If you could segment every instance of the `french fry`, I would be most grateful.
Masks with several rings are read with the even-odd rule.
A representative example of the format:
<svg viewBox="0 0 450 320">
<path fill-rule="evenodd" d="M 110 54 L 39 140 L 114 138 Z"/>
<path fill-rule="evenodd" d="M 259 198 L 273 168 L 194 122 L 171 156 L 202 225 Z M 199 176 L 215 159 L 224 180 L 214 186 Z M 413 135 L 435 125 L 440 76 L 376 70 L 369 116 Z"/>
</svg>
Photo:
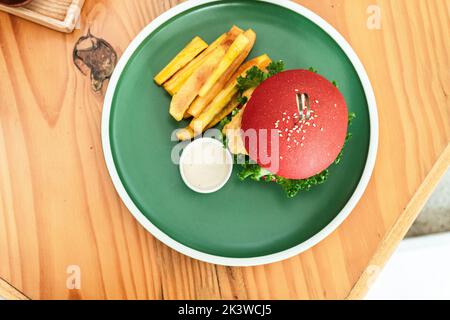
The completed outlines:
<svg viewBox="0 0 450 320">
<path fill-rule="evenodd" d="M 233 99 L 223 110 L 218 113 L 208 125 L 205 129 L 209 129 L 217 125 L 220 121 L 226 117 L 234 110 L 239 106 L 239 102 L 237 99 Z"/>
<path fill-rule="evenodd" d="M 237 114 L 233 116 L 232 120 L 228 124 L 224 126 L 222 132 L 227 138 L 228 143 L 227 144 L 229 149 L 232 154 L 247 154 L 244 142 L 240 133 L 241 126 L 243 114 L 248 103 L 246 103 Z M 252 88 L 248 88 L 242 95 L 242 96 L 247 98 L 247 102 L 249 100 L 256 89 L 256 87 Z"/>
<path fill-rule="evenodd" d="M 170 106 L 169 112 L 176 121 L 181 121 L 190 105 L 197 95 L 201 87 L 210 76 L 225 54 L 225 50 L 221 47 L 218 47 L 211 53 L 205 61 L 191 76 L 176 95 L 172 99 Z"/>
<path fill-rule="evenodd" d="M 240 34 L 229 48 L 222 60 L 212 74 L 208 79 L 199 92 L 199 96 L 203 97 L 209 92 L 214 85 L 219 79 L 226 71 L 233 62 L 234 60 L 238 58 L 240 54 L 244 51 L 248 44 L 249 40 L 244 34 Z"/>
<path fill-rule="evenodd" d="M 218 113 L 208 125 L 206 129 L 209 129 L 217 125 L 220 121 L 226 117 L 241 104 L 240 103 L 237 99 L 235 99 L 231 101 L 230 102 L 222 111 Z M 256 88 L 250 88 L 243 93 L 242 96 L 247 98 L 248 100 L 250 99 L 252 94 Z"/>
<path fill-rule="evenodd" d="M 239 102 L 237 99 L 233 99 L 219 114 L 214 117 L 213 121 L 205 128 L 206 130 L 211 128 L 217 125 L 221 120 L 227 116 L 235 109 L 239 106 Z M 194 130 L 188 126 L 188 127 L 179 130 L 176 134 L 177 138 L 181 141 L 190 140 L 194 138 L 195 137 Z M 201 133 L 196 133 L 199 134 Z"/>
<path fill-rule="evenodd" d="M 163 85 L 164 89 L 172 96 L 176 94 L 180 90 L 182 86 L 189 78 L 194 72 L 206 59 L 208 54 L 212 52 L 225 38 L 226 34 L 224 34 L 220 37 L 198 56 L 190 62 L 184 67 L 180 70 Z"/>
<path fill-rule="evenodd" d="M 247 101 L 250 100 L 251 97 L 253 93 L 256 89 L 256 87 L 252 87 L 254 88 L 250 88 L 243 92 L 242 97 L 248 98 L 247 99 Z"/>
<path fill-rule="evenodd" d="M 227 144 L 229 151 L 233 154 L 247 154 L 244 142 L 241 136 L 241 125 L 242 119 L 246 106 L 245 106 L 232 118 L 231 122 L 226 125 L 223 129 L 223 133 L 227 138 Z"/>
<path fill-rule="evenodd" d="M 208 47 L 208 44 L 199 37 L 195 37 L 181 52 L 177 54 L 175 58 L 157 75 L 156 75 L 154 79 L 157 84 L 161 85 L 187 64 Z"/>
<path fill-rule="evenodd" d="M 208 125 L 205 130 L 215 127 L 220 121 L 226 117 L 238 107 L 240 103 L 238 99 L 232 99 L 224 109 L 218 113 Z M 191 127 L 188 127 L 181 129 L 176 133 L 177 137 L 180 141 L 184 141 L 193 139 L 196 135 Z M 249 88 L 241 95 L 249 100 L 250 100 L 251 96 L 256 89 L 257 88 Z M 267 56 L 267 60 L 263 59 L 262 63 L 259 65 L 262 69 L 270 63 L 270 60 Z M 227 127 L 224 127 L 223 133 L 226 134 L 225 129 Z M 236 150 L 242 151 L 242 149 L 240 148 Z M 202 132 L 197 132 L 197 135 L 201 133 Z M 246 104 L 242 107 L 245 108 Z"/>
<path fill-rule="evenodd" d="M 179 141 L 183 141 L 190 140 L 194 138 L 194 132 L 188 125 L 188 127 L 181 129 L 177 131 L 176 135 Z"/>
<path fill-rule="evenodd" d="M 191 115 L 186 112 L 185 113 L 183 117 L 183 119 L 188 119 L 192 117 Z"/>
<path fill-rule="evenodd" d="M 194 117 L 198 117 L 199 115 L 214 98 L 224 87 L 231 77 L 236 71 L 246 58 L 252 49 L 256 40 L 256 35 L 254 31 L 250 29 L 243 34 L 249 39 L 249 43 L 243 52 L 233 62 L 226 71 L 217 82 L 206 95 L 202 97 L 198 96 L 193 102 L 189 108 L 187 112 Z"/>
<path fill-rule="evenodd" d="M 182 86 L 189 78 L 194 72 L 205 60 L 210 53 L 220 45 L 230 46 L 239 34 L 243 33 L 244 31 L 234 25 L 227 33 L 225 33 L 218 38 L 205 50 L 199 55 L 180 70 L 171 78 L 164 84 L 164 88 L 169 94 L 173 96 L 180 90 Z"/>
<path fill-rule="evenodd" d="M 231 100 L 238 92 L 237 83 L 237 78 L 240 76 L 244 76 L 248 70 L 254 66 L 265 67 L 271 62 L 270 58 L 266 55 L 262 55 L 247 62 L 242 65 L 235 73 L 231 78 L 223 90 L 219 93 L 202 113 L 196 118 L 192 120 L 189 126 L 196 132 L 202 132 L 206 127 L 214 118 Z"/>
<path fill-rule="evenodd" d="M 221 45 L 225 45 L 225 46 L 229 47 L 240 34 L 244 33 L 244 31 L 240 28 L 235 25 L 234 24 L 226 34 L 226 37 L 224 41 L 222 41 Z"/>
<path fill-rule="evenodd" d="M 231 100 L 235 96 L 237 92 L 237 88 L 234 86 L 228 86 L 219 93 L 216 97 L 199 117 L 192 120 L 189 126 L 196 132 L 203 132 L 206 127 L 213 119 Z"/>
</svg>

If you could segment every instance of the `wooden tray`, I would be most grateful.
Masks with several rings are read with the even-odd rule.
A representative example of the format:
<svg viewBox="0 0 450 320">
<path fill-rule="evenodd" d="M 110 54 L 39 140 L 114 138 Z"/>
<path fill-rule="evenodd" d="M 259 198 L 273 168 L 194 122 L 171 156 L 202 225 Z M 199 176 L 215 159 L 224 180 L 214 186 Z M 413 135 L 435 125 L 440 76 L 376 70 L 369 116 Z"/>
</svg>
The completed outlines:
<svg viewBox="0 0 450 320">
<path fill-rule="evenodd" d="M 58 31 L 69 33 L 73 31 L 79 19 L 81 10 L 85 0 L 35 0 L 23 7 L 16 8 L 0 4 L 0 10 L 34 22 Z"/>
</svg>

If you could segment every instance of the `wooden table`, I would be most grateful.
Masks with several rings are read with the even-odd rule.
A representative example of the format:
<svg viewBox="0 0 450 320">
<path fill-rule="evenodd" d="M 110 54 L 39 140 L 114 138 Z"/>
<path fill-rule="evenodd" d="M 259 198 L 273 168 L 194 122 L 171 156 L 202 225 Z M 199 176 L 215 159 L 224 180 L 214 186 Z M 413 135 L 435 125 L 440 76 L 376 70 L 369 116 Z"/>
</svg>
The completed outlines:
<svg viewBox="0 0 450 320">
<path fill-rule="evenodd" d="M 254 268 L 232 268 L 212 265 L 193 260 L 171 250 L 147 233 L 127 211 L 113 188 L 103 158 L 100 137 L 100 123 L 103 95 L 92 93 L 88 79 L 73 66 L 71 54 L 75 41 L 91 27 L 92 33 L 110 41 L 120 54 L 136 34 L 155 17 L 175 5 L 177 1 L 142 0 L 128 1 L 88 0 L 83 10 L 81 29 L 70 35 L 62 34 L 0 12 L 0 278 L 0 294 L 12 298 L 53 299 L 125 298 L 132 299 L 214 298 L 237 299 L 309 299 L 360 298 L 404 235 L 450 162 L 450 2 L 446 0 L 303 0 L 299 2 L 319 14 L 337 28 L 351 44 L 365 65 L 377 96 L 380 121 L 380 142 L 378 159 L 372 180 L 360 203 L 341 227 L 319 245 L 287 261 Z M 368 29 L 366 23 L 369 16 L 367 9 L 371 3 L 378 3 L 382 16 L 381 29 Z M 81 289 L 68 289 L 66 284 L 72 265 L 81 267 Z"/>
</svg>

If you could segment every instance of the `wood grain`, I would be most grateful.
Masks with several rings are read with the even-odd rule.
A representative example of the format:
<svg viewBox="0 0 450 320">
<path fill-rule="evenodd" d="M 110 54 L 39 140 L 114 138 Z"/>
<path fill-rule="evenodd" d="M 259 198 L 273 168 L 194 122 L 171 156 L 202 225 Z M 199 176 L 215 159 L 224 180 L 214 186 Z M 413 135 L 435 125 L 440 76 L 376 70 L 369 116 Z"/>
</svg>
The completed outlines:
<svg viewBox="0 0 450 320">
<path fill-rule="evenodd" d="M 121 53 L 136 34 L 156 16 L 175 5 L 177 1 L 138 0 L 132 1 L 87 0 L 82 15 L 82 29 L 70 35 L 63 35 L 1 12 L 0 14 L 0 277 L 33 299 L 181 299 L 220 299 L 323 299 L 360 298 L 372 278 L 370 265 L 380 268 L 410 225 L 444 169 L 449 166 L 448 147 L 450 140 L 450 3 L 446 0 L 348 0 L 298 1 L 333 24 L 350 43 L 363 61 L 375 90 L 380 114 L 380 147 L 374 175 L 361 201 L 344 224 L 324 241 L 302 254 L 283 262 L 252 268 L 231 268 L 202 263 L 174 252 L 148 234 L 130 215 L 114 191 L 103 160 L 100 137 L 100 122 L 103 96 L 91 93 L 89 80 L 76 70 L 71 61 L 71 51 L 78 37 L 91 28 L 93 34 L 108 40 Z M 366 25 L 368 6 L 375 3 L 381 7 L 382 23 L 380 30 L 369 30 Z M 67 269 L 71 265 L 81 266 L 81 290 L 66 289 Z"/>
</svg>

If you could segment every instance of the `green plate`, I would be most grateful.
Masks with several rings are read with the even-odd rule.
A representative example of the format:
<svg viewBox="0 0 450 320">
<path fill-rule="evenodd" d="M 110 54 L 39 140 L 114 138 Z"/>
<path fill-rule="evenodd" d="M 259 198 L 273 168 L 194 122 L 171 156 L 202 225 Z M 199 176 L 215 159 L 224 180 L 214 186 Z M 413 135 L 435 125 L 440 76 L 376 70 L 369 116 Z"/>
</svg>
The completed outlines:
<svg viewBox="0 0 450 320">
<path fill-rule="evenodd" d="M 176 7 L 156 19 L 140 33 L 123 55 L 112 77 L 105 100 L 102 127 L 103 146 L 107 165 L 116 189 L 131 212 L 147 230 L 172 248 L 197 259 L 223 265 L 254 265 L 272 262 L 290 257 L 314 245 L 334 230 L 352 210 L 361 196 L 369 180 L 374 164 L 377 146 L 378 130 L 375 100 L 368 78 L 357 56 L 343 38 L 329 25 L 314 13 L 289 1 L 200 1 L 192 0 Z M 267 53 L 273 60 L 283 59 L 288 69 L 313 67 L 328 79 L 337 81 L 351 111 L 358 115 L 351 129 L 353 137 L 346 148 L 342 164 L 332 167 L 329 182 L 289 200 L 277 185 L 238 181 L 235 171 L 226 186 L 218 192 L 206 195 L 193 192 L 183 182 L 180 176 L 178 166 L 171 161 L 171 154 L 177 142 L 170 140 L 174 130 L 184 125 L 174 121 L 168 114 L 170 96 L 152 81 L 152 77 L 162 69 L 175 54 L 197 34 L 209 43 L 233 25 L 256 30 L 257 40 L 251 56 Z"/>
</svg>

